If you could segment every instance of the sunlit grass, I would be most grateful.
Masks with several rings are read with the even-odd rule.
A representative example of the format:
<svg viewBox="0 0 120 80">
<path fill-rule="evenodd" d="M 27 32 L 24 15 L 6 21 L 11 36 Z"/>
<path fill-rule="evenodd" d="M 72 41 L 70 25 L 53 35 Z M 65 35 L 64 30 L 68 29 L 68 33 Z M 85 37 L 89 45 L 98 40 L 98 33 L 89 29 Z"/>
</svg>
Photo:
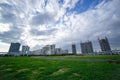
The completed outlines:
<svg viewBox="0 0 120 80">
<path fill-rule="evenodd" d="M 45 60 L 37 58 L 27 57 L 2 57 L 4 58 L 0 58 L 0 80 L 119 80 L 120 78 L 120 64 L 104 62 L 86 62 L 78 61 L 70 60 L 72 61 L 62 60 Z M 110 59 L 114 60 L 114 59 L 119 60 L 120 58 L 120 56 L 112 56 L 64 56 L 66 57 L 60 56 L 49 56 L 44 58 L 51 58 L 49 57 L 56 58 L 61 58 L 59 57 L 66 58 L 76 58 L 93 59 L 91 58 L 98 59 Z"/>
</svg>

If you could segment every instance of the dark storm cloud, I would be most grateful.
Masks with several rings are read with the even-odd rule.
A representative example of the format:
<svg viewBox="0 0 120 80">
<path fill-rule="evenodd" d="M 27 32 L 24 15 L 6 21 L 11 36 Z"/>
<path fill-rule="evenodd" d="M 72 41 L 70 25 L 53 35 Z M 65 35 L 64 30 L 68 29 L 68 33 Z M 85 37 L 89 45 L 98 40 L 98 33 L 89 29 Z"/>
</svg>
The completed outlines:
<svg viewBox="0 0 120 80">
<path fill-rule="evenodd" d="M 0 7 L 4 9 L 7 9 L 8 10 L 13 8 L 14 7 L 10 4 L 6 3 L 0 3 Z"/>
<path fill-rule="evenodd" d="M 2 33 L 0 33 L 0 40 L 3 42 L 8 43 L 15 42 L 19 42 L 20 41 L 20 37 L 22 32 L 22 29 L 14 26 L 12 26 L 10 30 L 6 32 Z"/>
<path fill-rule="evenodd" d="M 42 35 L 51 35 L 56 31 L 58 30 L 56 29 L 44 30 L 41 31 L 36 29 L 33 29 L 29 32 L 33 35 L 39 36 Z"/>
<path fill-rule="evenodd" d="M 119 48 L 120 44 L 120 35 L 115 36 L 114 38 L 110 38 L 109 41 L 110 44 L 113 50 L 114 49 Z"/>
<path fill-rule="evenodd" d="M 11 23 L 15 22 L 16 18 L 15 14 L 11 13 L 4 13 L 6 14 L 2 14 L 1 17 L 0 21 L 4 23 L 10 23 L 13 22 Z"/>
<path fill-rule="evenodd" d="M 5 24 L 3 23 L 8 24 L 9 24 L 9 26 L 10 30 L 6 32 L 0 33 L 0 40 L 3 42 L 7 43 L 16 42 L 20 41 L 21 33 L 22 35 L 23 30 L 21 26 L 19 26 L 20 22 L 20 18 L 17 16 L 20 14 L 16 14 L 17 12 L 16 8 L 11 4 L 8 2 L 6 3 L 0 3 L 0 9 L 1 7 L 0 12 L 0 23 Z M 3 25 L 2 27 L 4 28 Z"/>
<path fill-rule="evenodd" d="M 51 13 L 43 13 L 45 14 L 41 13 L 37 13 L 39 14 L 33 16 L 31 20 L 31 24 L 36 26 L 41 25 L 52 22 L 54 19 L 54 15 Z"/>
<path fill-rule="evenodd" d="M 14 8 L 11 4 L 5 3 L 0 3 L 0 9 L 1 7 L 0 11 L 1 15 L 0 22 L 5 23 L 15 22 L 16 18 L 17 18 L 15 14 L 13 12 Z"/>
</svg>

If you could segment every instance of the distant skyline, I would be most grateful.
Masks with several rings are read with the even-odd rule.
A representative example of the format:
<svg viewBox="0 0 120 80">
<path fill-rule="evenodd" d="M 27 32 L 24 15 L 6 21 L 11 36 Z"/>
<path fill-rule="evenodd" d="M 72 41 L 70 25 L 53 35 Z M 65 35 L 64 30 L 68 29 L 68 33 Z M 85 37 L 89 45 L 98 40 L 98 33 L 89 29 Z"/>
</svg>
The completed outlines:
<svg viewBox="0 0 120 80">
<path fill-rule="evenodd" d="M 98 37 L 103 38 L 105 37 L 103 36 L 107 36 L 112 49 L 119 48 L 120 48 L 120 7 L 119 9 L 120 4 L 120 0 L 0 0 L 0 52 L 3 52 L 8 51 L 11 42 L 19 42 L 24 45 L 28 45 L 32 48 L 30 49 L 33 50 L 38 49 L 48 44 L 56 44 L 57 47 L 60 47 L 66 49 L 71 50 L 71 46 L 73 42 L 74 43 L 76 44 L 77 51 L 81 50 L 80 49 L 80 42 L 84 42 L 90 40 L 93 44 L 93 48 L 96 50 L 100 50 L 100 47 L 98 41 Z"/>
</svg>

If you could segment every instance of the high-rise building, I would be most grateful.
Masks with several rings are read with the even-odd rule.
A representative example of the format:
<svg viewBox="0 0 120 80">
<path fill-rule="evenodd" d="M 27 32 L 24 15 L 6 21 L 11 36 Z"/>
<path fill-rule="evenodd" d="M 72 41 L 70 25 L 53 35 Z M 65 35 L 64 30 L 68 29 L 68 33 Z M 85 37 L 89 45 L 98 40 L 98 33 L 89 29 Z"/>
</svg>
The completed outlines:
<svg viewBox="0 0 120 80">
<path fill-rule="evenodd" d="M 55 55 L 55 44 L 51 45 L 51 54 L 54 55 Z"/>
<path fill-rule="evenodd" d="M 76 45 L 74 44 L 72 44 L 72 54 L 77 54 L 76 49 Z"/>
<path fill-rule="evenodd" d="M 9 53 L 18 53 L 20 48 L 20 43 L 11 43 L 9 50 Z"/>
<path fill-rule="evenodd" d="M 55 45 L 54 44 L 52 45 L 47 45 L 42 48 L 42 53 L 45 55 L 55 55 Z"/>
<path fill-rule="evenodd" d="M 61 48 L 56 48 L 55 51 L 55 55 L 61 55 L 62 53 L 62 52 Z"/>
<path fill-rule="evenodd" d="M 102 51 L 111 51 L 111 50 L 107 37 L 103 38 L 105 39 L 98 39 L 99 41 L 100 46 Z"/>
<path fill-rule="evenodd" d="M 87 42 L 85 42 L 80 44 L 81 46 L 81 52 L 84 54 L 94 53 L 93 52 L 92 42 L 90 41 Z"/>
<path fill-rule="evenodd" d="M 29 51 L 30 47 L 28 46 L 23 45 L 22 48 L 22 52 L 23 54 L 27 54 Z"/>
</svg>

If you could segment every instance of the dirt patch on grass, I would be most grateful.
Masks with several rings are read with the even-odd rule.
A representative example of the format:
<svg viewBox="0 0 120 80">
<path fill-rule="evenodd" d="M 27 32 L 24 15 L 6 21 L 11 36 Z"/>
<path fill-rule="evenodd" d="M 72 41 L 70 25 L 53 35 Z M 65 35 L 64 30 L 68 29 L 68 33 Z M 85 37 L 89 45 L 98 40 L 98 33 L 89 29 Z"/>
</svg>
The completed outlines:
<svg viewBox="0 0 120 80">
<path fill-rule="evenodd" d="M 2 71 L 11 71 L 12 69 L 13 68 L 8 68 L 6 69 Z"/>
<path fill-rule="evenodd" d="M 29 71 L 30 70 L 26 68 L 24 69 L 20 69 L 17 71 L 18 73 L 23 72 Z"/>
<path fill-rule="evenodd" d="M 39 71 L 35 70 L 31 72 L 34 74 L 37 74 L 38 72 Z"/>
<path fill-rule="evenodd" d="M 34 75 L 38 74 L 41 74 L 43 72 L 38 70 L 34 70 L 33 69 L 32 74 L 36 74 Z"/>
<path fill-rule="evenodd" d="M 52 73 L 51 76 L 57 76 L 65 73 L 70 69 L 68 68 L 62 68 L 58 70 L 57 71 Z"/>
<path fill-rule="evenodd" d="M 81 76 L 77 73 L 73 73 L 72 76 L 76 77 Z"/>
<path fill-rule="evenodd" d="M 45 67 L 39 67 L 39 70 L 45 70 Z"/>
<path fill-rule="evenodd" d="M 76 73 L 72 73 L 69 77 L 68 75 L 68 80 L 73 80 L 74 78 L 81 78 L 80 74 Z M 80 79 L 80 80 L 81 80 L 82 79 Z"/>
</svg>

